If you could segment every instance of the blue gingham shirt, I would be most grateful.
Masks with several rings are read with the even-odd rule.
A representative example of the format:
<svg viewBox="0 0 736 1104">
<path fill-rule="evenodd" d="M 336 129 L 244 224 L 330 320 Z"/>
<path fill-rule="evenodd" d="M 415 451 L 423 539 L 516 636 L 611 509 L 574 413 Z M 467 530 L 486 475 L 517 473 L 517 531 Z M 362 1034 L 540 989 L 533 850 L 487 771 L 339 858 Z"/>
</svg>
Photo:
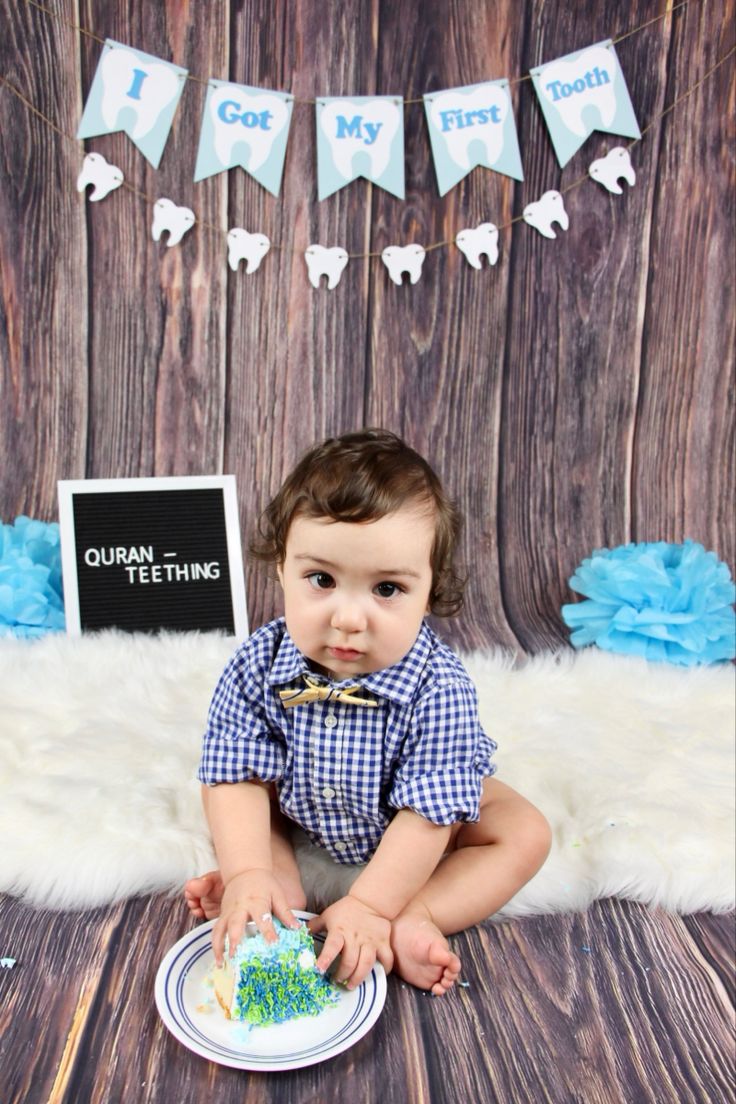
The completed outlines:
<svg viewBox="0 0 736 1104">
<path fill-rule="evenodd" d="M 207 786 L 255 779 L 276 784 L 280 808 L 338 862 L 351 864 L 369 861 L 396 811 L 408 807 L 438 826 L 478 820 L 482 779 L 496 771 L 491 761 L 496 746 L 479 725 L 476 690 L 457 656 L 423 623 L 413 648 L 397 664 L 376 672 L 335 682 L 314 673 L 292 640 L 281 617 L 259 629 L 236 651 L 216 687 L 210 709 L 198 777 Z M 327 701 L 306 703 L 285 709 L 279 697 L 279 689 L 302 687 L 304 674 L 339 688 L 357 683 L 379 702 L 376 708 Z"/>
</svg>

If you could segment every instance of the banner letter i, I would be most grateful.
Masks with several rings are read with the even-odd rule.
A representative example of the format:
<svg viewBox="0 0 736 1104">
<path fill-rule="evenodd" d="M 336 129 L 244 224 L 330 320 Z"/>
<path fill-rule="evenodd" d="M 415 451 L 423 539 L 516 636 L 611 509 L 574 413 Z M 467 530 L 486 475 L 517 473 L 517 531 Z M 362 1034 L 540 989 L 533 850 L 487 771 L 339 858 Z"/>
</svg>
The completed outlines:
<svg viewBox="0 0 736 1104">
<path fill-rule="evenodd" d="M 135 68 L 133 71 L 134 80 L 130 88 L 127 93 L 127 97 L 137 100 L 141 98 L 140 93 L 143 82 L 148 75 L 145 71 Z"/>
</svg>

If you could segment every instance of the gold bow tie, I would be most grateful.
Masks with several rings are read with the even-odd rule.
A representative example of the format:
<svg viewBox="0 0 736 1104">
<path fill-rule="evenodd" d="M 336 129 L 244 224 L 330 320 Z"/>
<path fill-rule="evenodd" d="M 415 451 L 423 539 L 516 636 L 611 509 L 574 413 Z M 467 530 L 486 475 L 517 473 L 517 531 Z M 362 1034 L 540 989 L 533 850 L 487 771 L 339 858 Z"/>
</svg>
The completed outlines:
<svg viewBox="0 0 736 1104">
<path fill-rule="evenodd" d="M 306 687 L 302 689 L 287 689 L 278 692 L 284 708 L 288 708 L 304 703 L 308 703 L 316 701 L 329 701 L 368 707 L 377 707 L 377 701 L 355 696 L 355 691 L 361 689 L 360 683 L 340 689 L 318 682 L 307 675 L 303 675 Z"/>
</svg>

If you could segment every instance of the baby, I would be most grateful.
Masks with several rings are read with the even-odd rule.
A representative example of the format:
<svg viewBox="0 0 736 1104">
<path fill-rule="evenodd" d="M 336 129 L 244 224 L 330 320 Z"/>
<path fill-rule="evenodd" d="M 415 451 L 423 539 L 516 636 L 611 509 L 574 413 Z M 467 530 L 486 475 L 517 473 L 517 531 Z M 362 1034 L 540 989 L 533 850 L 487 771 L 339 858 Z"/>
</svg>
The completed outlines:
<svg viewBox="0 0 736 1104">
<path fill-rule="evenodd" d="M 423 458 L 390 432 L 368 429 L 328 440 L 304 455 L 265 512 L 255 555 L 275 566 L 283 590 L 285 616 L 260 628 L 235 652 L 214 693 L 198 776 L 220 870 L 188 881 L 184 895 L 194 916 L 216 919 L 212 940 L 216 962 L 221 963 L 226 935 L 235 946 L 251 920 L 269 941 L 276 938 L 272 918 L 294 927 L 293 909 L 304 909 L 306 898 L 291 839 L 297 825 L 338 864 L 350 864 L 356 875 L 348 892 L 309 923 L 313 932 L 327 932 L 317 966 L 324 970 L 340 955 L 336 978 L 352 989 L 363 981 L 377 960 L 410 983 L 440 996 L 454 985 L 461 966 L 446 937 L 483 920 L 503 906 L 540 868 L 550 848 L 550 830 L 540 811 L 493 775 L 495 744 L 479 725 L 475 689 L 457 656 L 437 638 L 424 619 L 427 613 L 450 616 L 462 606 L 462 583 L 452 565 L 460 522 L 435 473 Z"/>
</svg>

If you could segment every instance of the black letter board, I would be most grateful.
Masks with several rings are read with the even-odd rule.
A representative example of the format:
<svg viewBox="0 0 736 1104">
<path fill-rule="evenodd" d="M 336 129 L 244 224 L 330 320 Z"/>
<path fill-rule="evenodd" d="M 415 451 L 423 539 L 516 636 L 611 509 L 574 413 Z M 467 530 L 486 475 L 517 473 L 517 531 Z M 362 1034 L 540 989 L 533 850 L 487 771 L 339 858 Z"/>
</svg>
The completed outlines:
<svg viewBox="0 0 736 1104">
<path fill-rule="evenodd" d="M 243 638 L 248 632 L 242 559 L 234 476 L 59 481 L 59 502 L 65 610 L 68 635 L 113 628 L 134 632 L 217 630 Z"/>
</svg>

